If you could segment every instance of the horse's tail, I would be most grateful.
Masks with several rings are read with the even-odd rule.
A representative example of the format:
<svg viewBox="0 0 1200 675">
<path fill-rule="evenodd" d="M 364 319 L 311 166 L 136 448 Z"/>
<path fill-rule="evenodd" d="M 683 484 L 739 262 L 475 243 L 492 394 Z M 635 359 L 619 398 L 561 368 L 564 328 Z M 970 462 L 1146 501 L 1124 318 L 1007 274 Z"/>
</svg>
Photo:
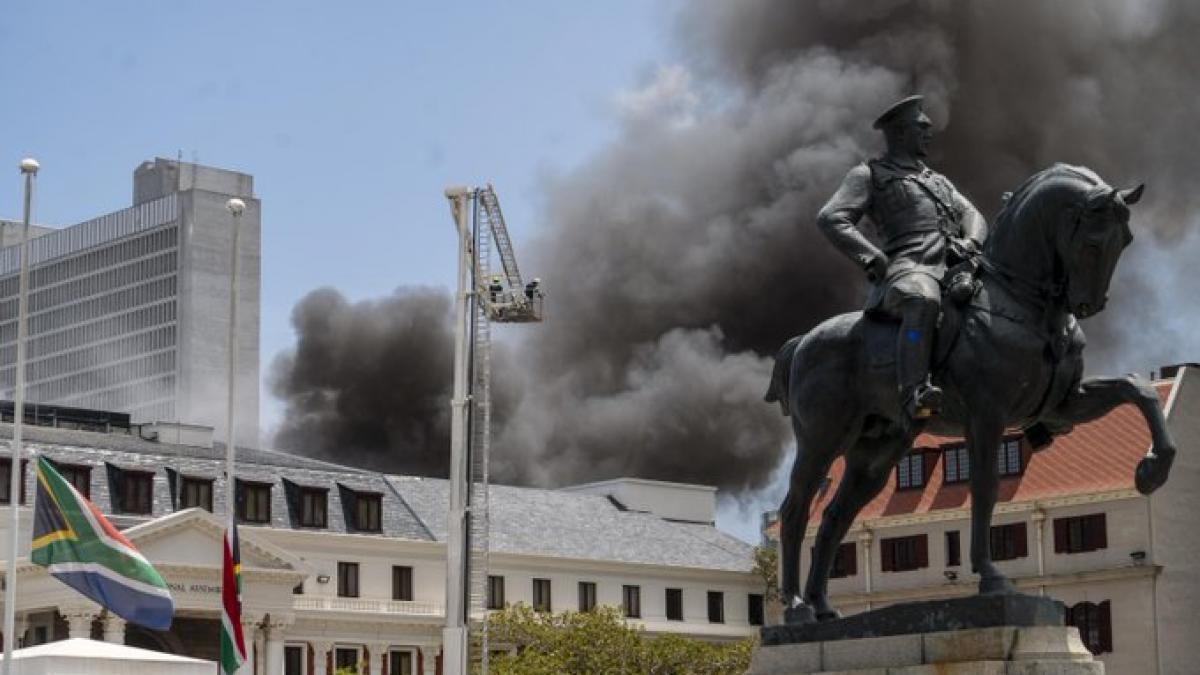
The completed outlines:
<svg viewBox="0 0 1200 675">
<path fill-rule="evenodd" d="M 779 402 L 784 417 L 790 415 L 790 410 L 788 406 L 788 390 L 792 363 L 798 346 L 805 335 L 801 334 L 790 339 L 783 345 L 777 354 L 770 383 L 764 399 L 768 403 Z"/>
</svg>

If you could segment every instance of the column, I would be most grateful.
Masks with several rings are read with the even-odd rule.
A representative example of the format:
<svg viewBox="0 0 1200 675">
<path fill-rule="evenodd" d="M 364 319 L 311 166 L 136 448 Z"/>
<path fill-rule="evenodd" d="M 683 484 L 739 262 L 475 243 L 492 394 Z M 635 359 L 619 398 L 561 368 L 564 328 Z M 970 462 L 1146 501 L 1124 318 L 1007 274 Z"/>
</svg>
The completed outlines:
<svg viewBox="0 0 1200 675">
<path fill-rule="evenodd" d="M 90 639 L 92 623 L 100 613 L 99 608 L 95 606 L 91 607 L 74 606 L 61 608 L 59 612 L 68 623 L 68 637 Z"/>
<path fill-rule="evenodd" d="M 866 610 L 871 610 L 873 606 L 870 597 L 873 590 L 872 567 L 872 562 L 871 558 L 873 534 L 871 530 L 865 528 L 859 535 L 859 540 L 862 544 L 863 552 L 864 583 L 865 583 L 864 589 L 866 596 Z"/>
<path fill-rule="evenodd" d="M 255 647 L 258 634 L 258 629 L 261 622 L 261 617 L 247 615 L 243 615 L 241 623 L 246 651 L 246 659 L 242 666 L 238 671 L 239 675 L 255 675 L 256 648 Z"/>
<path fill-rule="evenodd" d="M 28 614 L 16 614 L 14 620 L 14 627 L 15 641 L 13 644 L 14 650 L 26 646 L 25 635 L 28 629 L 29 620 L 28 619 Z"/>
<path fill-rule="evenodd" d="M 103 620 L 103 638 L 105 642 L 121 645 L 125 644 L 125 635 L 126 621 L 113 613 L 106 611 Z"/>
<path fill-rule="evenodd" d="M 1039 580 L 1039 595 L 1044 596 L 1046 588 L 1044 584 L 1045 572 L 1045 549 L 1044 526 L 1046 518 L 1046 512 L 1037 507 L 1032 514 L 1032 519 L 1035 524 L 1035 533 L 1037 560 L 1037 568 Z"/>
<path fill-rule="evenodd" d="M 284 668 L 284 651 L 286 632 L 294 620 L 294 615 L 277 615 L 273 614 L 268 616 L 264 626 L 266 634 L 264 653 L 264 664 L 263 675 L 282 675 Z"/>
<path fill-rule="evenodd" d="M 314 641 L 312 644 L 315 654 L 314 659 L 315 671 L 315 675 L 333 675 L 332 670 L 329 665 L 330 661 L 329 654 L 333 647 L 332 642 L 324 642 Z"/>
<path fill-rule="evenodd" d="M 436 644 L 418 644 L 418 650 L 420 657 L 418 660 L 420 665 L 420 669 L 417 675 L 434 675 L 436 668 L 436 660 L 440 647 Z"/>
<path fill-rule="evenodd" d="M 369 654 L 366 673 L 368 675 L 383 675 L 385 672 L 388 644 L 381 642 L 364 643 L 364 647 Z"/>
</svg>

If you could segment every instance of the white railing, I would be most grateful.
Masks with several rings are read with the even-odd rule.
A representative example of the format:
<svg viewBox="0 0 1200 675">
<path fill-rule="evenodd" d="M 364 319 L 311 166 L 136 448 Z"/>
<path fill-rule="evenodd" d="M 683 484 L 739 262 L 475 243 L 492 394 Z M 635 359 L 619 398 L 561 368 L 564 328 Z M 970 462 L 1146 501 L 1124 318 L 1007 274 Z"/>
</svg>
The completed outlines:
<svg viewBox="0 0 1200 675">
<path fill-rule="evenodd" d="M 429 601 L 396 601 L 387 599 L 331 597 L 308 597 L 303 596 L 294 598 L 294 608 L 298 610 L 315 610 L 393 614 L 417 616 L 441 616 L 445 613 L 442 603 Z"/>
</svg>

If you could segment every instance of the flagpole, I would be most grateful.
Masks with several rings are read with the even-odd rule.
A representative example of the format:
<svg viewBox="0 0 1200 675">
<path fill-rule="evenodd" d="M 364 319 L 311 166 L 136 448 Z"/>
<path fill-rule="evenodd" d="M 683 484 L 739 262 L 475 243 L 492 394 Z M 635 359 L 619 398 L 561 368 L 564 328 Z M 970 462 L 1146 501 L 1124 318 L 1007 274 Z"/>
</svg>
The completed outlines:
<svg viewBox="0 0 1200 675">
<path fill-rule="evenodd" d="M 29 258 L 28 245 L 34 179 L 41 165 L 33 158 L 24 158 L 20 164 L 20 169 L 25 178 L 23 224 L 20 248 L 20 260 L 18 298 L 18 313 L 14 397 L 14 416 L 11 449 L 10 478 L 10 538 L 9 555 L 5 580 L 5 607 L 3 632 L 4 651 L 3 674 L 8 675 L 12 672 L 13 650 L 16 642 L 15 629 L 16 587 L 16 561 L 20 543 L 19 532 L 20 517 L 19 513 L 25 379 L 25 347 L 27 328 L 27 302 Z"/>
<path fill-rule="evenodd" d="M 231 268 L 228 346 L 228 380 L 226 428 L 226 469 L 227 483 L 226 506 L 230 524 L 234 523 L 235 511 L 236 490 L 235 469 L 235 431 L 237 360 L 237 307 L 238 295 L 240 220 L 245 208 L 244 200 L 232 198 L 226 202 L 226 207 L 232 217 Z"/>
</svg>

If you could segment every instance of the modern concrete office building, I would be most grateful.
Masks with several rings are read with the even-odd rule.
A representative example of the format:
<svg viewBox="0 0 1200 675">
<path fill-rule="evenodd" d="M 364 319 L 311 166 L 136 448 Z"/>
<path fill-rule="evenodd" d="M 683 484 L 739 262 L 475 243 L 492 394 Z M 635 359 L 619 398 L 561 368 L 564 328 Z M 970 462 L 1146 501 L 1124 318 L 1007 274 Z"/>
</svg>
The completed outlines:
<svg viewBox="0 0 1200 675">
<path fill-rule="evenodd" d="M 126 412 L 137 422 L 184 420 L 222 428 L 226 396 L 232 219 L 224 204 L 236 196 L 247 202 L 241 221 L 238 338 L 240 442 L 258 445 L 259 383 L 260 203 L 253 195 L 253 178 L 247 174 L 160 158 L 142 163 L 134 172 L 133 206 L 71 226 L 31 228 L 27 401 L 38 403 Z M 7 220 L 0 253 L 0 396 L 11 400 L 14 377 L 20 226 Z"/>
<path fill-rule="evenodd" d="M 239 448 L 235 485 L 242 558 L 243 624 L 250 654 L 246 675 L 331 675 L 340 666 L 362 675 L 437 675 L 441 672 L 449 485 L 447 480 L 386 475 L 269 450 Z M 490 491 L 491 527 L 486 602 L 489 609 L 522 602 L 546 611 L 586 610 L 596 605 L 622 606 L 627 621 L 652 635 L 672 633 L 720 642 L 751 637 L 762 622 L 763 580 L 753 572 L 753 547 L 714 528 L 715 489 L 625 478 L 568 491 L 492 485 Z M 219 647 L 221 547 L 228 482 L 224 476 L 224 450 L 203 427 L 142 429 L 111 415 L 105 432 L 32 426 L 25 428 L 26 448 L 55 462 L 61 474 L 111 519 L 163 575 L 177 604 L 173 627 L 160 632 L 125 624 L 28 561 L 29 537 L 22 538 L 18 561 L 17 629 L 26 645 L 81 636 L 208 659 L 217 659 Z M 21 510 L 22 531 L 29 532 L 35 473 L 27 468 L 23 482 L 27 501 Z M 0 425 L 0 479 L 9 474 L 8 425 Z M 8 502 L 6 479 L 0 483 L 0 505 Z M 0 535 L 0 559 L 6 558 L 8 537 Z"/>
<path fill-rule="evenodd" d="M 1200 365 L 1166 367 L 1156 384 L 1178 452 L 1168 484 L 1147 498 L 1134 489 L 1134 467 L 1149 447 L 1150 437 L 1144 421 L 1132 405 L 1121 406 L 1095 422 L 1083 424 L 1035 453 L 1018 434 L 1006 438 L 1000 452 L 1000 496 L 989 537 L 993 558 L 1023 593 L 1048 595 L 1065 603 L 1068 623 L 1077 626 L 1083 641 L 1112 674 L 1189 675 L 1196 672 L 1196 640 L 1200 633 L 1200 529 L 1195 522 L 1200 511 Z M 952 597 L 975 593 L 978 577 L 970 571 L 970 468 L 962 440 L 924 434 L 895 471 L 891 483 L 863 509 L 838 551 L 830 584 L 831 601 L 844 613 L 855 613 L 903 601 Z M 802 568 L 806 573 L 812 560 L 810 546 L 824 509 L 836 489 L 843 463 L 836 461 L 830 476 L 832 485 L 812 510 L 802 556 Z M 768 541 L 778 541 L 778 522 L 768 517 L 764 534 Z"/>
</svg>

